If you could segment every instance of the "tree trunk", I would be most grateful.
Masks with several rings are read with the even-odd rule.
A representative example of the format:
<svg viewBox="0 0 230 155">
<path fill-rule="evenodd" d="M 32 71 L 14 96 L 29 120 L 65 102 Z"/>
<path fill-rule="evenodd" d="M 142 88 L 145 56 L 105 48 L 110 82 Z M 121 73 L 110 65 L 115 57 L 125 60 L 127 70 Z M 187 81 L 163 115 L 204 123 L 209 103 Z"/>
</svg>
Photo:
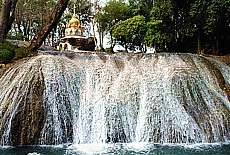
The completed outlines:
<svg viewBox="0 0 230 155">
<path fill-rule="evenodd" d="M 96 52 L 98 49 L 97 41 L 96 37 L 95 26 L 96 26 L 95 17 L 93 17 L 92 21 L 93 35 L 94 41 L 96 46 L 95 47 Z"/>
<path fill-rule="evenodd" d="M 13 22 L 15 18 L 14 16 L 15 12 L 16 5 L 18 1 L 19 0 L 2 0 L 2 9 L 0 15 L 0 43 L 3 43 L 6 38 L 7 35 L 11 28 Z"/>
<path fill-rule="evenodd" d="M 217 36 L 216 45 L 216 53 L 214 54 L 219 55 L 220 53 L 219 40 Z"/>
<path fill-rule="evenodd" d="M 101 38 L 100 45 L 102 50 L 104 50 L 104 38 L 105 34 L 104 36 L 104 31 L 101 31 Z"/>
<path fill-rule="evenodd" d="M 213 36 L 210 36 L 210 43 L 212 46 L 212 54 L 215 54 L 216 49 L 215 44 L 215 40 Z"/>
<path fill-rule="evenodd" d="M 10 7 L 11 8 L 10 11 L 9 21 L 8 19 L 6 30 L 4 35 L 7 36 L 7 35 L 10 30 L 13 23 L 15 19 L 15 13 L 16 5 L 18 1 L 19 0 L 11 0 Z"/>
<path fill-rule="evenodd" d="M 0 43 L 3 43 L 6 37 L 6 32 L 9 19 L 10 16 L 11 0 L 2 0 L 2 9 L 0 15 Z"/>
<path fill-rule="evenodd" d="M 153 0 L 153 8 L 156 4 L 156 0 Z"/>
<path fill-rule="evenodd" d="M 42 44 L 45 40 L 48 35 L 52 30 L 58 23 L 58 22 L 66 8 L 68 4 L 69 0 L 59 0 L 52 14 L 44 25 L 36 34 L 32 40 L 30 45 L 28 49 L 35 52 Z"/>
<path fill-rule="evenodd" d="M 198 31 L 198 35 L 197 38 L 198 36 L 197 41 L 197 53 L 200 54 L 201 54 L 201 35 L 199 29 Z"/>
<path fill-rule="evenodd" d="M 103 50 L 103 46 L 102 39 L 103 35 L 100 27 L 100 22 L 99 24 L 100 20 L 99 22 L 98 20 L 97 25 L 99 37 L 100 50 Z"/>
</svg>

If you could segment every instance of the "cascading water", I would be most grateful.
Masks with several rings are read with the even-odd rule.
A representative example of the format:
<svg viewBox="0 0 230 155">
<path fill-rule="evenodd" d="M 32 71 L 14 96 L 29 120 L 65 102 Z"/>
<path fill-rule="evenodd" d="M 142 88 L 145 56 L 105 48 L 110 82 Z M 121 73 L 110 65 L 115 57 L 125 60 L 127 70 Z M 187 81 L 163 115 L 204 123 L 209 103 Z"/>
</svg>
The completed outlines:
<svg viewBox="0 0 230 155">
<path fill-rule="evenodd" d="M 230 141 L 230 103 L 225 88 L 229 83 L 229 75 L 230 69 L 222 64 L 210 61 L 206 58 L 190 54 L 157 54 L 153 55 L 137 54 L 126 55 L 124 54 L 116 54 L 112 55 L 104 54 L 95 54 L 84 53 L 72 55 L 70 58 L 62 55 L 39 55 L 12 67 L 0 78 L 0 133 L 1 145 L 36 144 L 57 144 L 73 142 L 77 144 L 100 143 L 127 143 L 132 142 L 177 143 L 222 142 Z M 214 67 L 217 63 L 220 67 Z M 224 69 L 217 69 L 225 67 Z"/>
</svg>

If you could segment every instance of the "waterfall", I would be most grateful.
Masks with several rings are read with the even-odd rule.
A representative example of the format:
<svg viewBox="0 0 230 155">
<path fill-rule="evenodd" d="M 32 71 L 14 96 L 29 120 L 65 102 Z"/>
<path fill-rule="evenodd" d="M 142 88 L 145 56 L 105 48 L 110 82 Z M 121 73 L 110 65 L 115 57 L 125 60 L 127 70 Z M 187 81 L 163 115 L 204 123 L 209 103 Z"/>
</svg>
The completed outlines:
<svg viewBox="0 0 230 155">
<path fill-rule="evenodd" d="M 216 60 L 211 60 L 207 58 L 191 54 L 169 54 L 165 53 L 161 54 L 112 54 L 77 53 L 70 56 L 45 54 L 36 56 L 15 65 L 10 68 L 0 79 L 0 145 L 51 144 L 74 143 L 78 144 L 99 143 L 118 143 L 141 142 L 166 143 L 189 143 L 212 142 L 225 142 L 230 140 L 230 103 L 228 98 L 230 98 L 226 92 L 226 86 L 229 85 L 230 68 Z"/>
</svg>

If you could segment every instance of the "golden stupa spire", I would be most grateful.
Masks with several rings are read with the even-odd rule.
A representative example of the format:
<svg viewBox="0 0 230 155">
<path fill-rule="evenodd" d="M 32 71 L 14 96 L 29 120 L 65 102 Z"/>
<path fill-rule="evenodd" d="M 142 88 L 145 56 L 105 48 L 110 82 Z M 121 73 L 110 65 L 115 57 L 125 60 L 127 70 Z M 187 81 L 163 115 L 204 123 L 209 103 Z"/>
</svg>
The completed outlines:
<svg viewBox="0 0 230 155">
<path fill-rule="evenodd" d="M 67 28 L 76 28 L 81 29 L 82 28 L 80 20 L 77 18 L 76 11 L 76 6 L 74 3 L 74 12 L 72 17 L 71 20 L 70 20 L 68 25 Z"/>
<path fill-rule="evenodd" d="M 73 16 L 77 17 L 76 16 L 76 5 L 74 3 L 74 12 Z"/>
</svg>

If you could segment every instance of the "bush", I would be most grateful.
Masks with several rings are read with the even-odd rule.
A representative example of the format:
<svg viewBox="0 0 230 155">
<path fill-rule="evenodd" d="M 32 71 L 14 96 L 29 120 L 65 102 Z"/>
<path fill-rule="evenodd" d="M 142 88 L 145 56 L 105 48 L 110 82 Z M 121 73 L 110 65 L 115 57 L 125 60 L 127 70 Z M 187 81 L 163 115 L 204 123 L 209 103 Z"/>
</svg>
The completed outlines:
<svg viewBox="0 0 230 155">
<path fill-rule="evenodd" d="M 30 51 L 25 47 L 18 47 L 17 45 L 13 45 L 12 43 L 6 41 L 2 44 L 0 44 L 0 64 L 6 64 L 10 62 L 12 60 L 16 60 L 24 58 L 30 56 L 34 56 L 36 53 Z"/>
<path fill-rule="evenodd" d="M 0 44 L 0 63 L 6 64 L 10 62 L 14 57 L 15 55 L 15 51 L 17 48 L 17 46 L 13 45 L 8 42 L 4 42 L 3 44 Z"/>
<path fill-rule="evenodd" d="M 15 55 L 14 51 L 11 51 L 7 49 L 0 49 L 0 63 L 5 64 L 9 63 L 14 57 Z"/>
<path fill-rule="evenodd" d="M 28 38 L 22 34 L 24 33 L 19 33 L 15 35 L 13 35 L 13 34 L 9 32 L 7 36 L 7 39 L 16 40 L 25 40 Z"/>
<path fill-rule="evenodd" d="M 12 44 L 8 42 L 4 42 L 3 44 L 0 44 L 0 51 L 2 49 L 6 49 L 12 52 L 16 52 L 15 51 L 18 47 L 17 46 Z"/>
</svg>

